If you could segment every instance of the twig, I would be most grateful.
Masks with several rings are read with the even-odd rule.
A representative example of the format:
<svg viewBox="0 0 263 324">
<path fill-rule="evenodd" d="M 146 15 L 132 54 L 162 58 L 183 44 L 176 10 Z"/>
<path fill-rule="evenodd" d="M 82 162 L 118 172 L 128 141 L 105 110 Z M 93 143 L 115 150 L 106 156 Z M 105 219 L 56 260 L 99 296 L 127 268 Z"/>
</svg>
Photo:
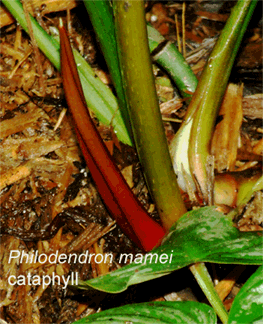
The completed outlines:
<svg viewBox="0 0 263 324">
<path fill-rule="evenodd" d="M 185 37 L 185 16 L 186 4 L 187 3 L 183 2 L 182 13 L 182 33 L 183 49 L 183 54 L 184 58 L 186 56 L 186 52 Z"/>
<path fill-rule="evenodd" d="M 45 87 L 43 68 L 41 61 L 40 54 L 37 44 L 34 34 L 30 18 L 30 15 L 28 11 L 27 6 L 30 3 L 23 0 L 22 2 L 25 14 L 25 16 L 27 23 L 28 29 L 32 44 L 35 57 L 38 74 L 39 80 L 39 88 L 40 92 L 44 98 L 46 92 Z"/>
</svg>

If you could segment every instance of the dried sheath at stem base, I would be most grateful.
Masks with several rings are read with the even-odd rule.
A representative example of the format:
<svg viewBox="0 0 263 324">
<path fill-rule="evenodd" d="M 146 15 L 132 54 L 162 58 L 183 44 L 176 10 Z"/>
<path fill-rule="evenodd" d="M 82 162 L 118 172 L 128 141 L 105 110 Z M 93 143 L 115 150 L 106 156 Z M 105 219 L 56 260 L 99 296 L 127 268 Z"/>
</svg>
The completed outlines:
<svg viewBox="0 0 263 324">
<path fill-rule="evenodd" d="M 215 157 L 215 166 L 219 173 L 224 170 L 234 171 L 236 161 L 238 145 L 238 139 L 240 135 L 240 129 L 242 124 L 243 114 L 242 105 L 242 101 L 243 85 L 239 86 L 234 84 L 229 84 L 227 89 L 219 112 L 219 116 L 223 119 L 216 125 L 211 144 L 211 152 Z"/>
<path fill-rule="evenodd" d="M 112 216 L 116 219 L 117 223 L 128 236 L 145 251 L 149 251 L 159 243 L 165 234 L 164 229 L 151 218 L 137 199 L 129 187 L 118 168 L 112 159 L 93 122 L 86 106 L 84 97 L 70 44 L 64 27 L 60 25 L 61 51 L 61 59 L 63 84 L 67 101 L 76 129 L 77 134 L 83 154 L 99 192 Z"/>
</svg>

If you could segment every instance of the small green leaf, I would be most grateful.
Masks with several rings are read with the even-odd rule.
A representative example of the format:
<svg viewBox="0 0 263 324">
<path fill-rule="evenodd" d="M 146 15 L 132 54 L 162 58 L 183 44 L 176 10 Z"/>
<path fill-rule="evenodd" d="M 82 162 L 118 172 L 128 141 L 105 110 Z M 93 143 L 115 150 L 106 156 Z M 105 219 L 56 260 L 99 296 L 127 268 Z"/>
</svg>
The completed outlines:
<svg viewBox="0 0 263 324">
<path fill-rule="evenodd" d="M 190 301 L 182 302 L 168 302 L 152 302 L 128 305 L 108 310 L 95 314 L 89 316 L 78 321 L 72 324 L 99 323 L 113 323 L 117 324 L 130 323 L 150 324 L 154 323 L 163 324 L 173 323 L 174 324 L 179 323 L 216 324 L 216 315 L 212 308 L 204 304 Z"/>
<path fill-rule="evenodd" d="M 240 323 L 244 324 L 255 323 L 263 323 L 263 266 L 260 266 L 257 270 L 248 280 L 243 286 L 234 300 L 230 311 L 228 323 L 231 324 L 236 324 Z"/>
<path fill-rule="evenodd" d="M 194 263 L 201 262 L 206 262 L 236 264 L 248 264 L 261 265 L 263 261 L 262 249 L 263 239 L 261 232 L 255 232 L 251 233 L 241 232 L 232 226 L 232 222 L 221 213 L 216 211 L 214 207 L 205 207 L 198 210 L 191 211 L 185 214 L 171 230 L 171 231 L 166 237 L 161 246 L 153 250 L 145 255 L 143 261 L 141 255 L 136 255 L 132 263 L 108 274 L 85 282 L 79 281 L 78 287 L 85 289 L 92 288 L 112 293 L 117 293 L 125 290 L 129 286 L 154 279 L 168 274 L 173 271 Z"/>
</svg>

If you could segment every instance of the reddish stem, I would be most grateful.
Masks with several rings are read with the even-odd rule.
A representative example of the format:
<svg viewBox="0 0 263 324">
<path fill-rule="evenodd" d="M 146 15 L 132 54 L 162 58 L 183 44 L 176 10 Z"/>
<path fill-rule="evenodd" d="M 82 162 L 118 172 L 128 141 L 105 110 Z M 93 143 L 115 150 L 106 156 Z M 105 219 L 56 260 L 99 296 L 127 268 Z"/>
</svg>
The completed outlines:
<svg viewBox="0 0 263 324">
<path fill-rule="evenodd" d="M 93 123 L 86 105 L 74 58 L 65 28 L 60 25 L 61 53 L 61 67 L 63 83 L 65 94 L 70 111 L 76 127 L 76 131 L 84 157 L 101 196 L 109 211 L 118 224 L 127 235 L 145 251 L 149 251 L 160 243 L 165 234 L 165 230 L 151 218 L 133 193 L 126 182 L 119 169 L 114 162 L 97 129 Z"/>
</svg>

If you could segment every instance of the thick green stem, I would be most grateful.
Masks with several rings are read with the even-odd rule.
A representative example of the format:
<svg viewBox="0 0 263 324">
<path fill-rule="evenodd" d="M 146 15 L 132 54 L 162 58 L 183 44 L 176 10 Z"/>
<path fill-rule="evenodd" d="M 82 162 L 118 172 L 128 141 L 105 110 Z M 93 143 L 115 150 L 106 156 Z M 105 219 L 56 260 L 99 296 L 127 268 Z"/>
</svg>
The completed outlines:
<svg viewBox="0 0 263 324">
<path fill-rule="evenodd" d="M 115 87 L 121 110 L 127 129 L 130 130 L 130 124 L 128 114 L 128 110 L 121 78 L 115 33 L 115 28 L 114 24 L 112 8 L 108 0 L 102 0 L 98 1 L 94 0 L 83 0 L 87 10 L 94 29 L 109 69 L 111 77 Z M 158 50 L 153 57 L 154 61 L 164 68 L 171 77 L 181 93 L 183 97 L 192 97 L 197 85 L 197 79 L 189 66 L 186 62 L 184 58 L 175 45 L 168 41 L 154 28 L 148 25 L 147 27 L 149 48 L 151 52 Z"/>
<path fill-rule="evenodd" d="M 191 266 L 190 265 L 190 269 L 202 290 L 205 295 L 217 314 L 221 320 L 223 324 L 227 324 L 228 319 L 228 315 L 222 302 L 220 299 L 218 294 L 215 289 L 212 281 L 210 276 L 204 263 L 198 263 Z"/>
<path fill-rule="evenodd" d="M 94 72 L 88 64 L 77 51 L 74 51 L 75 59 L 77 64 L 80 77 L 83 88 L 86 101 L 89 107 L 96 115 L 101 122 L 107 125 L 112 124 L 118 137 L 123 142 L 132 145 L 132 141 L 130 137 L 119 110 L 116 98 L 115 98 L 110 89 L 107 88 L 95 74 Z M 60 71 L 60 50 L 59 43 L 52 37 L 46 33 L 33 17 L 30 16 L 33 30 L 38 46 L 56 68 Z M 25 31 L 28 32 L 27 24 L 22 6 L 19 0 L 2 0 L 5 6 L 16 19 Z"/>
<path fill-rule="evenodd" d="M 145 20 L 144 5 L 143 1 L 122 0 L 114 2 L 114 9 L 116 32 L 120 61 L 127 101 L 128 101 L 130 118 L 132 125 L 136 145 L 143 168 L 148 186 L 154 199 L 161 218 L 164 225 L 167 229 L 184 214 L 186 210 L 177 184 L 176 177 L 173 170 L 157 98 L 150 56 L 147 39 L 147 32 Z"/>
</svg>

